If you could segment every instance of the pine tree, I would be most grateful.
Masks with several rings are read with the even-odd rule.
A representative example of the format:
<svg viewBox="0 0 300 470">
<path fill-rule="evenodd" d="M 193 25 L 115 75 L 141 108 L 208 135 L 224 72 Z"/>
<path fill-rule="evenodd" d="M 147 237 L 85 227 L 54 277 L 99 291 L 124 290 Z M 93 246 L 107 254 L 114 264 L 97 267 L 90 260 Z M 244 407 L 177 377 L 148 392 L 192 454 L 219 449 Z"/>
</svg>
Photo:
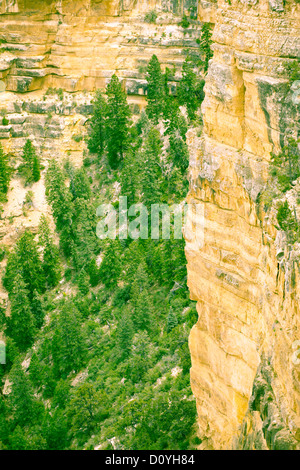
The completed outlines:
<svg viewBox="0 0 300 470">
<path fill-rule="evenodd" d="M 47 200 L 51 205 L 57 229 L 60 234 L 60 244 L 65 255 L 69 257 L 71 254 L 72 241 L 73 237 L 72 228 L 72 223 L 74 207 L 72 195 L 69 189 L 65 184 L 65 177 L 63 172 L 59 166 L 53 161 L 51 161 L 46 175 L 46 194 Z"/>
<path fill-rule="evenodd" d="M 21 271 L 26 287 L 29 291 L 29 296 L 31 300 L 33 295 L 34 290 L 40 293 L 44 292 L 45 288 L 45 279 L 42 264 L 38 250 L 37 244 L 34 239 L 34 234 L 27 230 L 26 230 L 17 242 L 16 249 L 18 259 L 19 267 Z"/>
<path fill-rule="evenodd" d="M 159 131 L 153 127 L 149 132 L 145 142 L 143 153 L 144 159 L 144 169 L 142 183 L 143 198 L 148 207 L 151 207 L 151 204 L 160 203 L 161 194 L 162 172 L 160 159 L 162 151 L 162 142 Z"/>
<path fill-rule="evenodd" d="M 25 436 L 25 432 L 23 430 L 20 426 L 17 426 L 9 437 L 10 447 L 11 450 L 29 450 L 27 446 L 27 441 Z"/>
<path fill-rule="evenodd" d="M 30 361 L 29 373 L 29 377 L 31 382 L 34 386 L 35 387 L 39 389 L 41 386 L 43 382 L 43 368 L 41 364 L 41 362 L 36 353 L 33 353 L 33 354 Z"/>
<path fill-rule="evenodd" d="M 138 383 L 143 377 L 146 371 L 151 365 L 152 345 L 149 336 L 146 331 L 142 331 L 135 334 L 133 338 L 131 349 L 130 370 L 131 374 L 131 378 L 133 382 Z"/>
<path fill-rule="evenodd" d="M 127 358 L 130 352 L 133 334 L 133 326 L 131 316 L 126 308 L 122 315 L 117 324 L 116 343 L 118 351 L 117 357 L 121 360 Z"/>
<path fill-rule="evenodd" d="M 77 436 L 83 438 L 83 442 L 86 438 L 84 436 L 89 434 L 95 430 L 102 418 L 101 413 L 104 402 L 103 404 L 104 393 L 98 392 L 93 384 L 85 383 L 78 386 L 78 387 L 74 392 L 68 408 L 68 412 L 71 423 L 71 431 Z"/>
<path fill-rule="evenodd" d="M 179 105 L 186 105 L 188 115 L 190 120 L 194 120 L 196 115 L 195 114 L 200 105 L 204 98 L 203 87 L 205 83 L 203 79 L 199 79 L 194 71 L 194 66 L 192 62 L 187 58 L 183 64 L 182 69 L 182 78 L 179 83 L 177 90 Z"/>
<path fill-rule="evenodd" d="M 149 62 L 147 69 L 147 104 L 146 111 L 150 119 L 153 119 L 156 124 L 163 111 L 165 95 L 165 83 L 164 79 L 157 56 L 153 55 Z"/>
<path fill-rule="evenodd" d="M 95 99 L 94 103 L 94 107 L 93 114 L 90 119 L 90 126 L 88 144 L 88 148 L 92 153 L 96 153 L 100 157 L 102 156 L 105 148 L 106 132 L 107 103 L 101 91 L 97 90 Z"/>
<path fill-rule="evenodd" d="M 286 199 L 285 202 L 280 204 L 278 208 L 277 215 L 277 219 L 279 226 L 282 230 L 286 232 L 289 243 L 294 243 L 299 238 L 300 232 L 300 228 L 297 220 L 295 216 L 292 212 L 289 207 L 288 201 Z"/>
<path fill-rule="evenodd" d="M 33 164 L 34 157 L 36 156 L 35 148 L 34 147 L 31 140 L 29 139 L 28 139 L 25 144 L 23 148 L 23 160 L 31 167 Z"/>
<path fill-rule="evenodd" d="M 153 311 L 153 307 L 149 296 L 147 291 L 143 289 L 138 295 L 134 302 L 133 322 L 137 330 L 147 330 L 150 328 Z"/>
<path fill-rule="evenodd" d="M 121 174 L 121 190 L 122 196 L 127 196 L 127 201 L 128 207 L 137 202 L 139 188 L 140 184 L 139 177 L 139 152 L 135 153 L 132 149 L 128 149 L 124 156 L 124 160 L 122 169 Z"/>
<path fill-rule="evenodd" d="M 85 270 L 83 269 L 82 269 L 79 275 L 78 281 L 78 285 L 79 291 L 83 297 L 84 296 L 87 295 L 90 289 L 89 277 Z"/>
<path fill-rule="evenodd" d="M 0 144 L 0 201 L 1 199 L 5 200 L 7 192 L 8 192 L 10 179 L 11 170 L 9 166 L 8 159 L 7 155 L 5 154 L 4 153 L 1 143 Z"/>
<path fill-rule="evenodd" d="M 169 313 L 167 319 L 167 332 L 169 332 L 174 328 L 177 326 L 178 322 L 177 318 L 172 308 L 170 308 Z"/>
<path fill-rule="evenodd" d="M 108 99 L 108 106 L 106 123 L 106 127 L 108 131 L 106 135 L 107 143 L 107 150 L 109 162 L 112 168 L 117 168 L 119 164 L 123 159 L 124 153 L 129 144 L 130 128 L 130 119 L 131 115 L 129 107 L 127 103 L 126 93 L 123 89 L 122 85 L 116 75 L 113 75 L 107 86 L 106 91 Z"/>
<path fill-rule="evenodd" d="M 13 251 L 9 255 L 5 274 L 3 278 L 3 284 L 10 294 L 11 293 L 16 275 L 20 272 L 25 283 L 26 288 L 29 292 L 29 298 L 32 299 L 34 290 L 36 290 L 40 293 L 44 292 L 45 288 L 45 279 L 41 260 L 33 234 L 27 230 L 26 230 L 23 235 L 19 238 Z"/>
<path fill-rule="evenodd" d="M 29 184 L 29 183 L 38 181 L 40 178 L 40 164 L 38 156 L 37 156 L 35 148 L 30 139 L 28 139 L 25 144 L 23 150 L 23 158 L 24 162 L 19 168 L 19 173 L 23 176 L 25 180 L 25 184 Z"/>
<path fill-rule="evenodd" d="M 187 145 L 185 141 L 176 133 L 169 135 L 169 151 L 170 159 L 175 166 L 179 168 L 182 174 L 187 170 L 189 163 L 189 154 Z"/>
<path fill-rule="evenodd" d="M 32 343 L 35 333 L 35 321 L 30 307 L 29 292 L 26 288 L 26 285 L 20 273 L 17 273 L 13 286 L 12 292 L 10 296 L 11 302 L 11 314 L 9 320 L 7 333 L 15 342 L 19 348 L 23 351 Z"/>
<path fill-rule="evenodd" d="M 47 285 L 51 288 L 57 285 L 61 277 L 61 266 L 58 247 L 54 244 L 50 229 L 49 224 L 45 216 L 43 214 L 40 219 L 39 230 L 39 244 L 43 250 L 43 270 Z"/>
<path fill-rule="evenodd" d="M 100 267 L 101 280 L 105 285 L 108 288 L 115 286 L 118 280 L 121 273 L 121 265 L 120 256 L 121 252 L 119 240 L 112 240 L 108 245 L 107 249 L 105 250 L 104 257 Z"/>
<path fill-rule="evenodd" d="M 99 245 L 99 240 L 96 234 L 96 211 L 93 202 L 82 198 L 75 199 L 74 208 L 74 215 L 72 227 L 74 243 L 72 251 L 73 262 L 75 267 L 79 270 L 88 265 L 93 256 L 98 253 Z"/>
<path fill-rule="evenodd" d="M 204 72 L 205 73 L 206 73 L 208 69 L 209 61 L 212 57 L 213 56 L 213 52 L 211 48 L 212 42 L 211 38 L 212 34 L 211 27 L 209 23 L 204 23 L 202 27 L 201 36 L 199 44 L 199 48 L 202 61 L 202 68 Z"/>
<path fill-rule="evenodd" d="M 80 168 L 74 171 L 71 179 L 70 188 L 72 194 L 74 198 L 82 198 L 88 200 L 91 196 L 91 192 L 89 179 L 84 168 Z"/>
<path fill-rule="evenodd" d="M 34 422 L 36 415 L 36 407 L 34 401 L 34 396 L 32 387 L 30 381 L 28 377 L 25 373 L 19 361 L 17 361 L 13 367 L 10 376 L 10 380 L 12 383 L 12 387 L 11 392 L 9 395 L 9 402 L 12 408 L 14 421 L 17 425 L 21 426 L 22 428 L 28 424 Z"/>
<path fill-rule="evenodd" d="M 32 168 L 32 178 L 34 182 L 35 182 L 39 181 L 41 176 L 40 169 L 40 163 L 38 158 L 35 154 L 33 161 Z"/>
<path fill-rule="evenodd" d="M 42 327 L 44 320 L 45 313 L 44 311 L 42 299 L 39 293 L 35 290 L 34 289 L 33 296 L 31 303 L 31 310 L 34 317 L 35 323 L 36 328 L 39 329 Z"/>
<path fill-rule="evenodd" d="M 95 258 L 93 258 L 90 262 L 90 263 L 88 267 L 88 273 L 90 277 L 90 283 L 92 287 L 94 287 L 98 285 L 100 281 L 100 271 L 97 265 Z"/>
<path fill-rule="evenodd" d="M 73 304 L 67 303 L 63 306 L 58 319 L 57 324 L 53 338 L 52 345 L 52 354 L 54 365 L 55 374 L 64 378 L 67 376 L 69 372 L 73 370 L 77 371 L 83 366 L 85 355 L 85 346 L 81 328 L 80 314 Z"/>
</svg>

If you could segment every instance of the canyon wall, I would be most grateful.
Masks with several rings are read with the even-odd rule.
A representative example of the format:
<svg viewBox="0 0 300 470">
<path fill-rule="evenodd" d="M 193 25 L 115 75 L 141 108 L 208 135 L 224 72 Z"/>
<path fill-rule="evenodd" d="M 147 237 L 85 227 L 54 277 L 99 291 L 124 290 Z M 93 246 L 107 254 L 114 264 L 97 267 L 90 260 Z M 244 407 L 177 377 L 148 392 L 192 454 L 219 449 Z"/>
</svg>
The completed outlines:
<svg viewBox="0 0 300 470">
<path fill-rule="evenodd" d="M 239 2 L 200 2 L 199 19 L 214 24 L 213 41 L 214 55 L 209 67 L 205 88 L 206 95 L 203 104 L 204 131 L 200 138 L 192 131 L 188 137 L 191 151 L 189 202 L 204 204 L 204 245 L 198 248 L 187 240 L 188 282 L 192 299 L 196 300 L 199 318 L 190 335 L 190 347 L 192 359 L 191 380 L 193 392 L 196 398 L 203 449 L 253 448 L 260 449 L 300 449 L 300 367 L 296 350 L 300 336 L 299 298 L 300 290 L 299 267 L 299 243 L 289 247 L 284 234 L 274 228 L 276 209 L 264 213 L 260 198 L 267 179 L 270 153 L 280 151 L 288 136 L 299 137 L 300 81 L 291 84 L 287 75 L 287 65 L 300 57 L 300 5 L 295 2 L 270 1 L 264 0 Z M 300 188 L 299 183 L 295 183 L 294 189 L 288 193 L 289 203 L 296 198 Z"/>
<path fill-rule="evenodd" d="M 172 73 L 171 91 L 180 76 L 181 66 L 187 54 L 197 53 L 199 47 L 196 41 L 199 37 L 201 24 L 197 19 L 197 0 L 46 0 L 0 0 L 0 140 L 4 149 L 11 157 L 13 166 L 20 164 L 23 145 L 29 137 L 38 150 L 45 171 L 50 159 L 62 160 L 68 158 L 77 166 L 82 165 L 82 158 L 86 150 L 85 138 L 88 119 L 92 111 L 92 102 L 96 88 L 104 89 L 112 74 L 116 73 L 126 89 L 133 113 L 137 115 L 145 105 L 146 84 L 145 75 L 147 64 L 152 55 L 156 54 L 164 69 L 168 66 Z M 41 181 L 33 185 L 34 202 L 27 215 L 24 215 L 24 202 L 28 188 L 23 187 L 19 178 L 13 178 L 8 195 L 8 203 L 4 204 L 0 224 L 0 238 L 2 243 L 9 245 L 13 243 L 23 227 L 36 228 L 41 213 L 50 212 L 45 199 L 44 170 Z M 190 17 L 190 25 L 184 29 L 180 24 L 184 12 Z M 152 23 L 144 16 L 154 10 L 157 19 Z"/>
</svg>

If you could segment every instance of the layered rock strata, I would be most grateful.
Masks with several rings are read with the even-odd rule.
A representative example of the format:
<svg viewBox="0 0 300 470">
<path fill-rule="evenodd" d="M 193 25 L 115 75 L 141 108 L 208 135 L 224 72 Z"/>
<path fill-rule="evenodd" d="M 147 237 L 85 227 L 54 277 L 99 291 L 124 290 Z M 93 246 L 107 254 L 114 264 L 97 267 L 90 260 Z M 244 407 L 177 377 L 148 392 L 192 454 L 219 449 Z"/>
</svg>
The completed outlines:
<svg viewBox="0 0 300 470">
<path fill-rule="evenodd" d="M 191 382 L 197 405 L 202 442 L 201 448 L 227 449 L 232 448 L 300 448 L 300 367 L 295 352 L 300 335 L 299 294 L 299 245 L 288 246 L 284 234 L 274 227 L 276 211 L 266 214 L 263 210 L 260 201 L 268 175 L 270 152 L 279 152 L 289 136 L 299 136 L 299 98 L 295 90 L 299 88 L 300 82 L 290 83 L 286 67 L 300 56 L 300 5 L 295 2 L 239 2 L 231 2 L 200 2 L 199 17 L 213 25 L 214 56 L 210 63 L 205 88 L 206 95 L 203 106 L 204 131 L 202 137 L 190 132 L 189 140 L 191 152 L 190 171 L 191 184 L 188 201 L 204 205 L 204 245 L 197 248 L 187 240 L 188 282 L 192 298 L 197 301 L 199 318 L 190 335 L 190 347 L 192 359 Z"/>
</svg>

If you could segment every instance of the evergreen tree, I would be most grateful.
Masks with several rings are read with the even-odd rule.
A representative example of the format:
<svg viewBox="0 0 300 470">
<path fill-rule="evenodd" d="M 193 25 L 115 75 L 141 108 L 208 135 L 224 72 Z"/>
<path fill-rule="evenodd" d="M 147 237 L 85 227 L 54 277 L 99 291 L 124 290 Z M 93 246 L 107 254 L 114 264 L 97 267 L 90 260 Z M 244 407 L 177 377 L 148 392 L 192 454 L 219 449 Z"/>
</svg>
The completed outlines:
<svg viewBox="0 0 300 470">
<path fill-rule="evenodd" d="M 9 378 L 12 383 L 11 393 L 9 395 L 9 403 L 12 409 L 14 421 L 15 424 L 23 427 L 33 422 L 38 418 L 39 410 L 34 398 L 33 390 L 28 375 L 24 371 L 19 361 L 17 361 L 12 370 Z"/>
<path fill-rule="evenodd" d="M 56 408 L 50 412 L 52 413 L 47 415 L 45 420 L 43 424 L 43 432 L 46 436 L 47 444 L 49 450 L 63 450 L 68 448 L 70 444 L 69 420 L 66 416 L 66 413 L 64 409 Z M 63 404 L 60 405 L 63 407 Z"/>
<path fill-rule="evenodd" d="M 146 111 L 150 119 L 153 119 L 156 124 L 163 111 L 163 108 L 165 96 L 165 83 L 164 79 L 157 56 L 153 55 L 149 62 L 147 69 L 147 104 Z"/>
<path fill-rule="evenodd" d="M 130 119 L 131 115 L 129 107 L 127 103 L 126 93 L 123 89 L 122 85 L 116 75 L 113 75 L 106 88 L 106 92 L 108 99 L 107 105 L 108 104 L 106 124 L 106 128 L 109 130 L 106 135 L 107 143 L 107 150 L 109 162 L 112 168 L 117 168 L 119 164 L 123 159 L 124 153 L 129 144 L 129 139 Z"/>
<path fill-rule="evenodd" d="M 25 180 L 25 184 L 27 184 L 38 181 L 40 178 L 40 165 L 38 156 L 37 156 L 35 148 L 30 139 L 28 139 L 25 144 L 23 150 L 23 159 L 24 163 L 19 167 L 19 173 L 23 176 Z"/>
<path fill-rule="evenodd" d="M 26 230 L 25 232 L 18 241 L 17 246 L 17 251 L 21 266 L 23 278 L 25 282 L 26 286 L 29 290 L 31 298 L 35 289 L 40 293 L 45 290 L 45 281 L 42 264 L 38 250 L 37 244 L 34 239 L 34 234 Z"/>
<path fill-rule="evenodd" d="M 72 253 L 74 266 L 78 269 L 82 269 L 83 267 L 88 266 L 92 258 L 99 250 L 99 240 L 96 234 L 96 208 L 92 202 L 82 198 L 75 199 L 75 207 L 72 227 L 74 244 L 73 245 Z"/>
<path fill-rule="evenodd" d="M 32 168 L 32 178 L 34 182 L 35 182 L 39 181 L 41 176 L 40 169 L 40 163 L 38 158 L 35 154 L 33 161 Z"/>
<path fill-rule="evenodd" d="M 54 244 L 50 229 L 49 224 L 45 216 L 43 214 L 40 219 L 39 230 L 39 244 L 43 250 L 43 268 L 44 276 L 46 280 L 47 284 L 50 288 L 56 286 L 61 278 L 61 266 L 58 247 Z"/>
<path fill-rule="evenodd" d="M 85 383 L 78 386 L 73 395 L 68 408 L 68 413 L 71 423 L 71 430 L 75 436 L 83 437 L 92 433 L 96 429 L 106 413 L 103 413 L 104 399 L 104 394 L 100 392 L 97 392 L 93 384 Z"/>
<path fill-rule="evenodd" d="M 47 200 L 51 205 L 57 229 L 60 234 L 60 244 L 65 255 L 69 257 L 71 253 L 73 233 L 72 232 L 72 222 L 74 207 L 72 200 L 72 194 L 65 184 L 65 177 L 63 172 L 59 166 L 53 161 L 51 161 L 46 176 L 46 194 Z"/>
<path fill-rule="evenodd" d="M 36 328 L 39 329 L 42 327 L 44 319 L 45 314 L 43 306 L 42 299 L 40 295 L 37 291 L 38 290 L 34 290 L 33 297 L 31 303 L 31 310 L 34 317 L 35 323 Z"/>
<path fill-rule="evenodd" d="M 23 159 L 27 165 L 31 168 L 33 164 L 34 158 L 36 155 L 35 148 L 30 139 L 28 139 L 25 144 L 23 148 Z"/>
<path fill-rule="evenodd" d="M 116 285 L 118 280 L 121 273 L 121 268 L 122 266 L 120 258 L 121 251 L 120 244 L 118 240 L 114 240 L 109 242 L 106 250 L 104 256 L 103 260 L 100 266 L 101 281 L 102 281 L 108 289 Z"/>
<path fill-rule="evenodd" d="M 136 383 L 141 381 L 147 369 L 151 367 L 152 353 L 152 346 L 149 335 L 146 331 L 142 331 L 135 334 L 133 338 L 131 350 L 130 369 L 130 373 L 132 381 Z"/>
<path fill-rule="evenodd" d="M 204 98 L 203 87 L 205 83 L 203 79 L 199 79 L 194 71 L 194 67 L 192 62 L 187 58 L 183 64 L 182 69 L 182 78 L 179 83 L 177 90 L 179 105 L 186 105 L 188 115 L 190 120 L 194 120 L 196 115 L 195 114 L 200 105 Z"/>
<path fill-rule="evenodd" d="M 91 258 L 93 259 L 91 260 L 87 270 L 90 277 L 90 283 L 92 287 L 94 287 L 98 285 L 100 281 L 100 271 L 97 265 L 95 258 Z"/>
<path fill-rule="evenodd" d="M 9 444 L 9 446 L 11 450 L 28 450 L 27 443 L 27 441 L 24 430 L 19 426 L 17 426 L 9 437 L 10 446 Z"/>
<path fill-rule="evenodd" d="M 83 296 L 87 295 L 90 289 L 89 277 L 85 270 L 83 269 L 82 269 L 79 275 L 78 281 L 78 285 L 79 291 Z"/>
<path fill-rule="evenodd" d="M 9 187 L 10 178 L 11 170 L 9 166 L 8 159 L 7 155 L 5 154 L 4 153 L 1 143 L 0 144 L 0 201 L 2 200 L 6 201 L 6 195 L 8 191 Z"/>
<path fill-rule="evenodd" d="M 176 167 L 180 169 L 182 176 L 188 168 L 189 162 L 189 155 L 188 148 L 186 143 L 178 133 L 172 133 L 169 137 L 169 150 L 168 148 L 170 160 Z"/>
<path fill-rule="evenodd" d="M 80 325 L 81 325 L 79 313 L 77 309 L 71 303 L 67 303 L 63 306 L 58 319 L 57 324 L 53 338 L 52 345 L 52 355 L 54 364 L 54 368 L 56 375 L 66 377 L 70 371 L 74 370 L 76 371 L 83 367 L 85 355 L 85 345 Z"/>
<path fill-rule="evenodd" d="M 97 90 L 95 99 L 94 104 L 93 114 L 90 119 L 90 126 L 88 144 L 88 148 L 92 153 L 96 153 L 100 157 L 102 156 L 105 148 L 106 123 L 107 109 L 107 104 L 105 99 L 101 91 Z"/>
<path fill-rule="evenodd" d="M 161 193 L 162 174 L 160 157 L 162 152 L 162 142 L 159 131 L 153 127 L 149 132 L 145 142 L 143 153 L 144 161 L 144 168 L 142 184 L 143 199 L 149 208 L 151 204 L 160 203 Z"/>
<path fill-rule="evenodd" d="M 135 153 L 132 149 L 128 149 L 124 156 L 124 160 L 122 169 L 121 174 L 121 190 L 122 196 L 127 196 L 127 201 L 128 207 L 137 202 L 140 183 L 139 178 L 139 152 Z"/>
<path fill-rule="evenodd" d="M 174 328 L 177 326 L 178 322 L 177 318 L 172 308 L 170 308 L 169 313 L 167 319 L 167 332 L 169 332 Z"/>
<path fill-rule="evenodd" d="M 211 27 L 209 23 L 204 23 L 202 27 L 201 36 L 199 44 L 199 48 L 202 61 L 202 68 L 204 72 L 205 73 L 206 73 L 208 69 L 209 61 L 212 57 L 213 56 L 213 52 L 211 48 L 212 42 L 211 38 L 212 34 Z"/>
<path fill-rule="evenodd" d="M 33 353 L 33 354 L 30 361 L 29 373 L 29 377 L 31 382 L 34 386 L 35 387 L 39 389 L 41 386 L 43 382 L 43 368 L 39 359 L 36 353 Z"/>
<path fill-rule="evenodd" d="M 45 281 L 42 264 L 34 237 L 34 234 L 26 230 L 16 243 L 16 248 L 9 254 L 5 275 L 3 279 L 3 283 L 8 292 L 11 292 L 15 278 L 18 272 L 20 272 L 28 290 L 30 301 L 32 298 L 34 290 L 37 290 L 41 294 L 45 289 Z"/>
<path fill-rule="evenodd" d="M 133 324 L 131 319 L 131 315 L 129 314 L 128 309 L 125 309 L 121 317 L 118 322 L 117 327 L 116 337 L 117 353 L 117 357 L 122 360 L 126 359 L 129 355 L 131 347 L 133 334 Z"/>
<path fill-rule="evenodd" d="M 30 307 L 29 292 L 26 288 L 26 285 L 20 273 L 17 273 L 13 286 L 12 292 L 10 297 L 11 301 L 11 314 L 8 320 L 8 328 L 7 333 L 15 342 L 19 348 L 23 351 L 32 343 L 35 333 L 35 321 Z"/>
<path fill-rule="evenodd" d="M 147 330 L 150 328 L 153 311 L 153 307 L 149 296 L 147 290 L 142 290 L 133 301 L 134 307 L 133 318 L 133 322 L 137 330 Z M 133 291 L 137 288 L 133 287 Z"/>
<path fill-rule="evenodd" d="M 71 180 L 70 188 L 74 198 L 82 198 L 88 200 L 89 200 L 91 196 L 91 192 L 89 179 L 84 168 L 78 168 L 73 174 Z"/>
</svg>

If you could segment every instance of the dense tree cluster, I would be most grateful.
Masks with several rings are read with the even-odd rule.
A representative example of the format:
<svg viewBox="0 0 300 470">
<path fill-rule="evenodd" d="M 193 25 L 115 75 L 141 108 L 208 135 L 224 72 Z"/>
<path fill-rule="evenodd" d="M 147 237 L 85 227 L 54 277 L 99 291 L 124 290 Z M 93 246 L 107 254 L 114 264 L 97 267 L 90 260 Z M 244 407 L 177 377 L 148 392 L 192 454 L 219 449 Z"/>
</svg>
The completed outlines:
<svg viewBox="0 0 300 470">
<path fill-rule="evenodd" d="M 62 166 L 52 160 L 46 174 L 46 196 L 51 207 L 59 242 L 58 246 L 46 218 L 42 216 L 38 233 L 24 232 L 9 255 L 3 282 L 9 294 L 10 313 L 5 315 L 4 307 L 0 309 L 0 322 L 5 332 L 7 348 L 7 362 L 4 371 L 11 383 L 11 392 L 6 396 L 0 395 L 0 449 L 88 449 L 100 444 L 110 450 L 112 437 L 119 449 L 187 449 L 193 447 L 192 439 L 196 410 L 189 383 L 190 357 L 187 342 L 190 329 L 197 317 L 194 305 L 190 300 L 186 284 L 186 264 L 183 239 L 176 240 L 172 232 L 169 239 L 133 239 L 99 240 L 96 235 L 96 209 L 99 204 L 112 201 L 117 209 L 119 202 L 113 197 L 116 185 L 120 183 L 120 195 L 127 196 L 128 205 L 142 202 L 147 208 L 158 202 L 177 203 L 184 199 L 187 189 L 188 152 L 185 132 L 196 117 L 202 94 L 190 100 L 187 87 L 196 90 L 198 85 L 192 66 L 186 61 L 177 97 L 169 94 L 168 73 L 162 74 L 158 60 L 154 56 L 148 66 L 148 106 L 136 124 L 132 123 L 125 92 L 117 77 L 113 76 L 106 90 L 106 97 L 98 91 L 90 124 L 88 146 L 92 153 L 88 165 L 76 169 L 69 161 Z M 33 162 L 34 154 L 32 143 L 26 143 L 25 162 Z M 187 106 L 188 121 L 181 112 L 180 105 Z"/>
</svg>

